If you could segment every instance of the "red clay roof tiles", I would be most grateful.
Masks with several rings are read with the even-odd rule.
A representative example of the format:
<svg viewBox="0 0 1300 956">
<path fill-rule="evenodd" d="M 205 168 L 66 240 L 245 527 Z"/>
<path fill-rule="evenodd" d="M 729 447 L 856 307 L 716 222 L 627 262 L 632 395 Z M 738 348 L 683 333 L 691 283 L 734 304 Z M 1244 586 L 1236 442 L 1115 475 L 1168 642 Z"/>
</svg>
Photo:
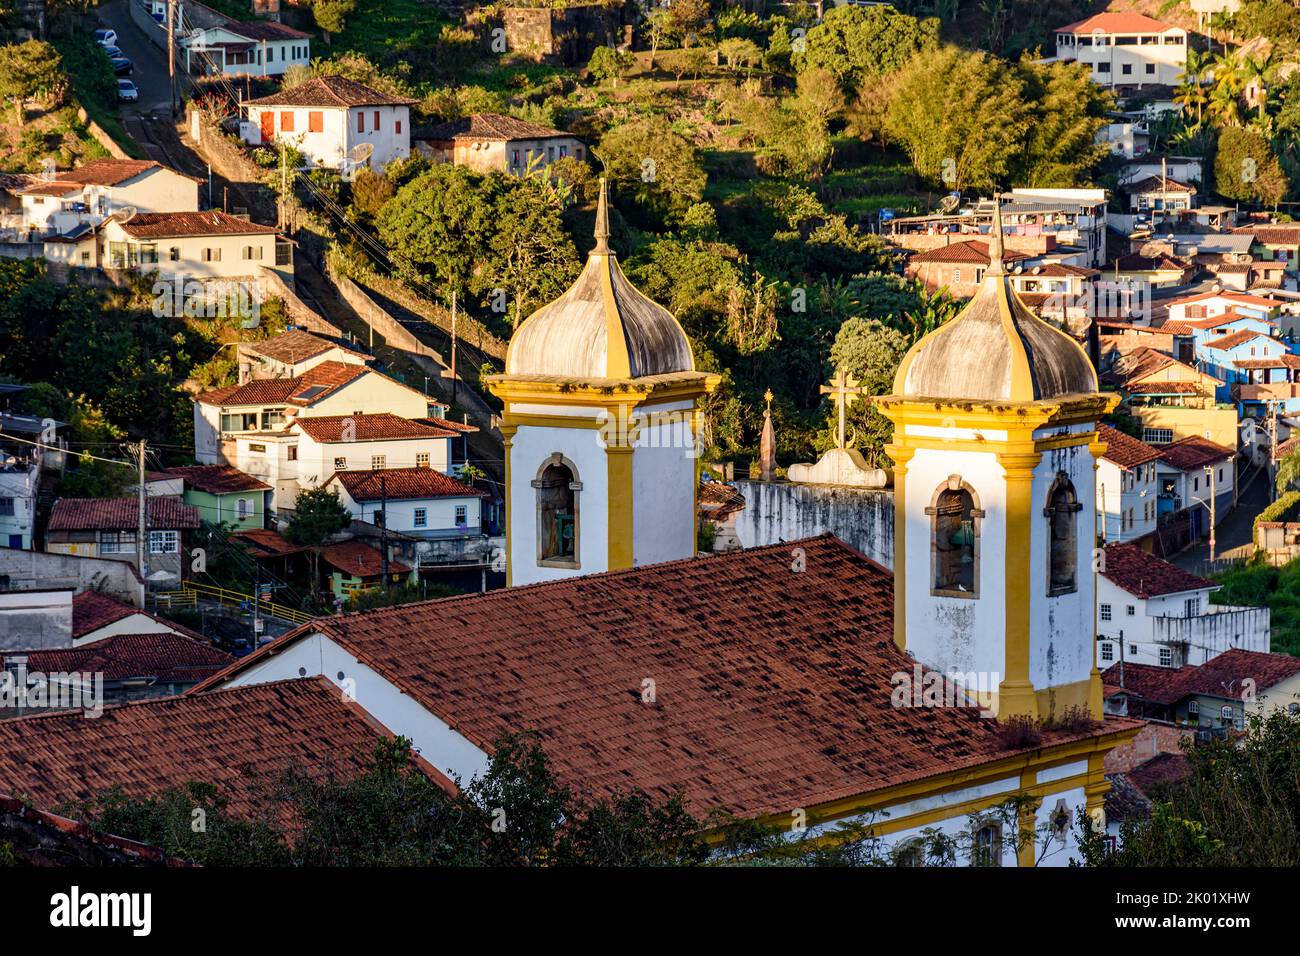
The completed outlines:
<svg viewBox="0 0 1300 956">
<path fill-rule="evenodd" d="M 63 498 L 55 502 L 48 526 L 49 530 L 68 531 L 91 530 L 135 530 L 138 526 L 138 498 L 126 497 L 101 499 L 81 498 Z M 155 496 L 147 499 L 148 527 L 155 530 L 173 530 L 200 527 L 199 509 L 184 504 L 180 498 L 173 496 Z"/>
<path fill-rule="evenodd" d="M 1136 597 L 1147 598 L 1168 594 L 1216 587 L 1213 582 L 1190 573 L 1132 544 L 1112 543 L 1105 548 L 1105 570 L 1099 573 L 1109 581 Z"/>
<path fill-rule="evenodd" d="M 101 673 L 106 681 L 146 678 L 161 683 L 197 683 L 232 663 L 236 658 L 205 643 L 175 633 L 157 632 L 140 634 L 117 634 L 80 647 L 33 650 L 25 652 L 28 672 L 56 673 L 61 672 Z"/>
<path fill-rule="evenodd" d="M 1218 463 L 1235 457 L 1235 451 L 1199 436 L 1193 436 L 1160 447 L 1160 460 L 1182 471 L 1186 471 Z"/>
<path fill-rule="evenodd" d="M 1107 451 L 1100 457 L 1123 468 L 1132 468 L 1156 460 L 1160 454 L 1157 449 L 1108 425 L 1098 425 L 1098 438 L 1107 444 Z"/>
<path fill-rule="evenodd" d="M 229 465 L 214 464 L 210 465 L 180 466 L 166 469 L 166 474 L 183 478 L 186 484 L 199 491 L 217 495 L 247 491 L 263 491 L 272 489 L 270 485 Z"/>
<path fill-rule="evenodd" d="M 322 632 L 486 752 L 504 732 L 535 729 L 561 780 L 599 797 L 637 787 L 661 796 L 682 789 L 694 812 L 775 813 L 815 805 L 1011 756 L 999 742 L 994 721 L 981 718 L 975 708 L 898 708 L 891 705 L 892 675 L 912 673 L 914 664 L 892 641 L 893 581 L 889 572 L 829 535 L 785 544 L 318 620 L 249 656 L 205 686 L 214 686 L 306 635 Z M 1111 720 L 1103 731 L 1050 736 L 1051 743 L 1133 728 L 1136 722 Z M 656 702 L 642 703 L 643 680 L 655 680 Z M 803 548 L 806 571 L 791 571 L 793 548 Z"/>
<path fill-rule="evenodd" d="M 326 485 L 337 479 L 355 501 L 379 501 L 384 495 L 391 500 L 455 497 L 487 497 L 487 493 L 465 484 L 448 475 L 430 468 L 412 467 L 388 469 L 339 471 L 333 474 Z"/>
<path fill-rule="evenodd" d="M 458 437 L 459 433 L 423 424 L 416 420 L 407 419 L 386 413 L 339 416 L 316 416 L 296 419 L 294 424 L 315 441 L 324 443 Z M 345 431 L 349 427 L 352 431 L 345 437 Z"/>
<path fill-rule="evenodd" d="M 294 763 L 315 775 L 359 771 L 382 732 L 355 703 L 346 702 L 339 689 L 322 678 L 282 681 L 199 694 L 140 701 L 107 708 L 97 719 L 88 719 L 79 711 L 0 720 L 0 776 L 8 791 L 44 808 L 90 797 L 116 785 L 133 796 L 145 796 L 195 780 L 215 784 L 230 798 L 229 810 L 236 816 L 251 816 L 265 805 L 258 781 L 273 780 Z"/>
<path fill-rule="evenodd" d="M 355 539 L 322 548 L 320 555 L 321 559 L 344 574 L 361 578 L 377 576 L 383 573 L 381 553 L 375 548 Z M 410 574 L 411 568 L 398 559 L 389 558 L 389 574 Z"/>
</svg>

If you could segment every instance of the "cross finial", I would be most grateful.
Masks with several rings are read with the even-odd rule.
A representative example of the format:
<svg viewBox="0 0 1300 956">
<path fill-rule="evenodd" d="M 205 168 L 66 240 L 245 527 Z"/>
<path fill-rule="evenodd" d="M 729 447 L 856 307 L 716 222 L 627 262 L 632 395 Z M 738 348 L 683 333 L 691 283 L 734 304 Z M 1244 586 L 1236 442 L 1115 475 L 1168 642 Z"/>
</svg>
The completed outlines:
<svg viewBox="0 0 1300 956">
<path fill-rule="evenodd" d="M 838 409 L 837 447 L 842 450 L 846 448 L 846 413 L 847 407 L 857 395 L 864 394 L 866 390 L 860 386 L 857 380 L 848 375 L 847 371 L 841 367 L 829 385 L 820 386 L 820 394 L 830 394 Z"/>
<path fill-rule="evenodd" d="M 765 390 L 764 397 L 766 404 L 766 413 L 770 415 L 771 409 L 771 403 L 774 396 L 769 388 Z"/>
<path fill-rule="evenodd" d="M 596 243 L 592 251 L 592 255 L 608 255 L 612 252 L 608 244 L 609 234 L 608 207 L 608 194 L 607 181 L 605 177 L 601 177 L 599 181 L 599 197 L 594 232 Z"/>
<path fill-rule="evenodd" d="M 994 190 L 994 213 L 989 246 L 989 254 L 990 262 L 986 275 L 1003 275 L 1005 271 L 1004 264 L 1004 250 L 1003 227 L 1001 208 L 1001 194 Z"/>
</svg>

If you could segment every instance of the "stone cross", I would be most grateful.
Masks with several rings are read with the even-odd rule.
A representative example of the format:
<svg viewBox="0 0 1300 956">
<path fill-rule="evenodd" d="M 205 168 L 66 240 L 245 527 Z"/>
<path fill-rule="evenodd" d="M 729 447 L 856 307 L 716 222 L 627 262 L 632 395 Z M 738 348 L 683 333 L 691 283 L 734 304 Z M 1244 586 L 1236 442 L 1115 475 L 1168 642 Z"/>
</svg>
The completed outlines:
<svg viewBox="0 0 1300 956">
<path fill-rule="evenodd" d="M 845 369 L 840 368 L 829 385 L 820 386 L 819 392 L 824 395 L 829 394 L 837 406 L 838 412 L 837 447 L 842 450 L 846 448 L 846 409 L 856 395 L 865 394 L 865 389 L 859 386 L 859 382 L 850 376 Z"/>
</svg>

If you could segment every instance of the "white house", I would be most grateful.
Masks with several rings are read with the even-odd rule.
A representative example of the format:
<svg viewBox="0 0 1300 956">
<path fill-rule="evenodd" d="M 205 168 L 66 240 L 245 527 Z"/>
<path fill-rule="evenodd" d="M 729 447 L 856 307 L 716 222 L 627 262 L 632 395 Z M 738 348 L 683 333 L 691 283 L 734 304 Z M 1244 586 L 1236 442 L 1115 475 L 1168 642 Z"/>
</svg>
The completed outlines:
<svg viewBox="0 0 1300 956">
<path fill-rule="evenodd" d="M 1154 665 L 1175 668 L 1187 664 L 1200 665 L 1232 648 L 1268 652 L 1270 647 L 1270 610 L 1265 607 L 1240 607 L 1210 604 L 1210 595 L 1219 585 L 1190 573 L 1135 546 L 1126 544 L 1109 544 L 1104 550 L 1104 567 L 1098 575 L 1098 622 L 1097 665 L 1102 671 L 1118 663 Z"/>
<path fill-rule="evenodd" d="M 393 531 L 412 536 L 428 538 L 479 532 L 482 526 L 480 503 L 487 494 L 432 468 L 391 467 L 382 469 L 337 471 L 325 483 L 326 487 L 335 489 L 352 516 L 360 521 L 384 526 Z"/>
<path fill-rule="evenodd" d="M 1180 81 L 1186 64 L 1187 31 L 1140 14 L 1107 12 L 1098 14 L 1055 30 L 1057 59 L 1089 65 L 1094 82 L 1110 87 L 1155 85 L 1174 86 Z"/>
<path fill-rule="evenodd" d="M 228 21 L 215 25 L 196 29 L 179 40 L 179 46 L 184 51 L 186 71 L 198 74 L 222 74 L 230 76 L 278 76 L 294 65 L 306 66 L 311 62 L 310 35 L 274 21 L 257 20 L 245 22 Z"/>
<path fill-rule="evenodd" d="M 564 131 L 538 125 L 500 114 L 489 113 L 470 116 L 440 124 L 421 133 L 416 147 L 435 161 L 452 163 L 483 173 L 502 170 L 517 177 L 565 158 L 586 159 L 584 142 Z"/>
<path fill-rule="evenodd" d="M 1108 425 L 1099 425 L 1098 431 L 1099 440 L 1106 443 L 1107 449 L 1100 457 L 1096 474 L 1098 509 L 1103 517 L 1103 535 L 1106 542 L 1125 542 L 1147 535 L 1156 529 L 1158 516 L 1158 493 L 1157 464 L 1160 454 L 1159 450 Z"/>
<path fill-rule="evenodd" d="M 1216 444 L 1205 438 L 1195 436 L 1161 446 L 1157 469 L 1162 512 L 1196 508 L 1203 509 L 1207 529 L 1213 497 L 1215 523 L 1221 522 L 1236 500 L 1236 451 Z"/>
<path fill-rule="evenodd" d="M 98 239 L 99 266 L 107 270 L 129 270 L 147 274 L 155 273 L 165 281 L 183 280 L 252 279 L 261 276 L 263 268 L 292 273 L 292 251 L 288 242 L 279 243 L 277 227 L 259 224 L 216 210 L 204 212 L 168 213 L 139 213 L 127 219 L 111 218 L 104 223 Z"/>
<path fill-rule="evenodd" d="M 336 74 L 316 77 L 295 87 L 243 103 L 246 119 L 241 125 L 242 138 L 251 145 L 285 143 L 299 151 L 309 166 L 327 167 L 347 172 L 351 169 L 357 147 L 370 147 L 369 155 L 359 164 L 381 169 L 393 160 L 410 156 L 410 108 L 415 100 L 384 93 Z"/>
<path fill-rule="evenodd" d="M 199 181 L 153 161 L 125 159 L 102 159 L 89 162 L 74 170 L 52 171 L 47 175 L 21 177 L 9 191 L 20 205 L 15 213 L 6 214 L 0 224 L 6 233 L 17 238 L 45 238 L 70 234 L 82 227 L 99 225 L 109 216 L 122 211 L 151 212 L 196 212 L 199 208 Z"/>
<path fill-rule="evenodd" d="M 293 329 L 278 336 L 258 342 L 241 342 L 238 347 L 239 377 L 240 385 L 255 379 L 297 378 L 325 361 L 345 364 L 364 365 L 369 361 L 369 357 L 338 342 L 300 329 Z"/>
</svg>

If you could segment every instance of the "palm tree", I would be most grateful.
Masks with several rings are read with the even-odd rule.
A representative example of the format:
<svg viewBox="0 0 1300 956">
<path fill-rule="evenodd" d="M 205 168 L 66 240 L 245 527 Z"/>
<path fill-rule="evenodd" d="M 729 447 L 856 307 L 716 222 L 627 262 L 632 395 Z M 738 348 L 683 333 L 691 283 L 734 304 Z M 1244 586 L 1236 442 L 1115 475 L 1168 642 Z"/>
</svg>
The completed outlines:
<svg viewBox="0 0 1300 956">
<path fill-rule="evenodd" d="M 1213 87 L 1210 95 L 1209 106 L 1210 112 L 1219 119 L 1221 125 L 1239 125 L 1240 119 L 1239 99 L 1244 83 L 1235 55 L 1225 51 L 1214 58 L 1212 69 L 1213 73 Z"/>
<path fill-rule="evenodd" d="M 1275 479 L 1277 494 L 1282 495 L 1291 490 L 1294 485 L 1300 484 L 1300 450 L 1295 450 L 1285 457 L 1278 463 Z"/>
<path fill-rule="evenodd" d="M 1258 85 L 1258 99 L 1257 116 L 1262 122 L 1268 97 L 1268 86 L 1271 82 L 1277 66 L 1276 58 L 1271 48 L 1266 54 L 1247 57 L 1240 63 L 1239 71 L 1243 88 L 1248 87 L 1253 83 Z"/>
<path fill-rule="evenodd" d="M 1193 94 L 1185 102 L 1186 106 L 1195 105 L 1196 109 L 1196 121 L 1198 125 L 1203 121 L 1203 108 L 1206 98 L 1202 83 L 1205 75 L 1211 64 L 1211 57 L 1207 52 L 1188 47 L 1186 57 L 1184 75 L 1184 84 L 1179 88 Z"/>
</svg>

